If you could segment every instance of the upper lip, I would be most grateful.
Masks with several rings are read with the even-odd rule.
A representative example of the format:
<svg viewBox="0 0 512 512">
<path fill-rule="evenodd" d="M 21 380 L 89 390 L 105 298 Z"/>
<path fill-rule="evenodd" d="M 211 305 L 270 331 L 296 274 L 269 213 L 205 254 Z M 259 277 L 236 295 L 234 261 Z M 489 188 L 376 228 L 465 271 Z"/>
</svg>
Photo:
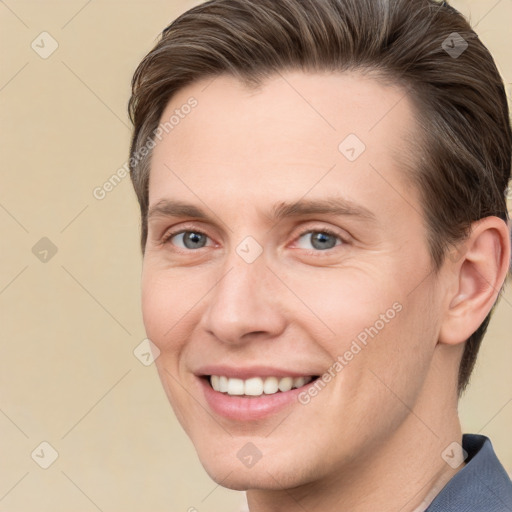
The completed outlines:
<svg viewBox="0 0 512 512">
<path fill-rule="evenodd" d="M 294 370 L 289 370 L 266 366 L 252 366 L 242 367 L 240 366 L 234 367 L 223 365 L 207 365 L 199 368 L 194 373 L 198 376 L 209 376 L 214 375 L 221 376 L 225 376 L 229 378 L 237 378 L 245 380 L 254 377 L 291 377 L 295 378 L 300 377 L 318 375 L 322 372 L 313 373 L 307 370 L 303 372 Z"/>
</svg>

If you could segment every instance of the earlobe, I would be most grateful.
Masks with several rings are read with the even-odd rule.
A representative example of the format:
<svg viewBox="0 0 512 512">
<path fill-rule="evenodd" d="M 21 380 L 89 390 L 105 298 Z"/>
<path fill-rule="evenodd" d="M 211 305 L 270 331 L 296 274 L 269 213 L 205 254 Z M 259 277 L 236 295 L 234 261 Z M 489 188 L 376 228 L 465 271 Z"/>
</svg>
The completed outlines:
<svg viewBox="0 0 512 512">
<path fill-rule="evenodd" d="M 464 244 L 465 250 L 460 252 L 460 258 L 456 260 L 447 260 L 444 265 L 451 265 L 454 271 L 451 275 L 454 280 L 454 286 L 450 287 L 450 294 L 447 298 L 447 304 L 439 335 L 439 342 L 454 345 L 466 341 L 478 328 L 494 305 L 507 274 L 510 262 L 510 233 L 509 228 L 503 220 L 493 216 L 485 218 L 473 223 L 471 234 Z"/>
</svg>

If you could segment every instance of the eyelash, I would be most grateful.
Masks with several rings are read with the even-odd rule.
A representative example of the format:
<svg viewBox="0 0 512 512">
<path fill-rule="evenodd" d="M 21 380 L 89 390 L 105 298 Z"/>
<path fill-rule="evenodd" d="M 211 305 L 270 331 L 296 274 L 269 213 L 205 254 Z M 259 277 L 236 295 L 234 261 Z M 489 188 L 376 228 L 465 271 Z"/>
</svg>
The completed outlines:
<svg viewBox="0 0 512 512">
<path fill-rule="evenodd" d="M 320 255 L 323 253 L 327 253 L 333 250 L 334 248 L 348 243 L 346 240 L 333 230 L 326 228 L 310 228 L 299 233 L 296 239 L 301 239 L 304 235 L 312 233 L 322 233 L 337 238 L 342 243 L 336 245 L 332 248 L 324 250 L 320 250 L 310 249 L 312 250 L 302 249 L 302 250 L 309 254 Z M 207 234 L 200 230 L 190 227 L 166 233 L 161 241 L 162 245 L 166 244 L 175 236 L 184 233 L 191 232 L 202 235 L 209 238 Z M 198 249 L 183 249 L 179 248 L 179 251 L 194 252 L 204 248 L 204 247 Z"/>
</svg>

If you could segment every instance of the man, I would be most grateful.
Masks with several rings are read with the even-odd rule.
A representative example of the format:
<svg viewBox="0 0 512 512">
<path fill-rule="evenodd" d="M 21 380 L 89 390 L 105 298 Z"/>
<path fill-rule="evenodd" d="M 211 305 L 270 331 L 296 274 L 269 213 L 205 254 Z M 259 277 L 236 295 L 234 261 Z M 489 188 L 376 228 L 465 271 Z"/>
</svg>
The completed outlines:
<svg viewBox="0 0 512 512">
<path fill-rule="evenodd" d="M 426 0 L 214 0 L 191 9 L 171 24 L 135 72 L 130 108 L 134 129 L 131 151 L 131 175 L 141 208 L 143 264 L 142 310 L 147 334 L 159 351 L 157 367 L 169 401 L 211 478 L 226 488 L 246 490 L 251 512 L 289 511 L 512 511 L 512 484 L 486 437 L 461 433 L 456 402 L 466 386 L 491 313 L 505 279 L 511 257 L 505 190 L 510 177 L 512 138 L 504 87 L 492 58 L 463 17 L 449 5 Z"/>
</svg>

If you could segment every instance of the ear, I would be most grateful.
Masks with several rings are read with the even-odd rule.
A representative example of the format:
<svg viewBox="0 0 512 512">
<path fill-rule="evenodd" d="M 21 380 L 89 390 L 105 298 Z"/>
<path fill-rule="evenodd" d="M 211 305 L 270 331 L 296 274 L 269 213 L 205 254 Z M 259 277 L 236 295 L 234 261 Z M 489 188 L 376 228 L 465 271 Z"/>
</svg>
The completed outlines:
<svg viewBox="0 0 512 512">
<path fill-rule="evenodd" d="M 465 342 L 480 326 L 496 301 L 501 288 L 509 270 L 511 249 L 510 228 L 503 220 L 491 215 L 473 223 L 470 236 L 463 243 L 457 252 L 458 258 L 447 258 L 444 264 L 450 267 L 447 274 L 452 282 L 447 287 L 446 308 L 441 326 L 438 342 L 453 345 Z"/>
</svg>

